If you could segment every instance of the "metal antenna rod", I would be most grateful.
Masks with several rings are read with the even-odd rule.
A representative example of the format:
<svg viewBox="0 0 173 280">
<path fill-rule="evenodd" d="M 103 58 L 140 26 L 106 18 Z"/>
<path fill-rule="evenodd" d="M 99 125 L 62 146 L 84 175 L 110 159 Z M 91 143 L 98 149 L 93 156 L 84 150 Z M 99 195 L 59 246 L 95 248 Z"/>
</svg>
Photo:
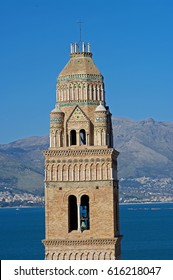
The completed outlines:
<svg viewBox="0 0 173 280">
<path fill-rule="evenodd" d="M 79 25 L 79 39 L 80 37 L 79 43 L 83 42 L 82 41 L 82 24 L 83 22 L 81 20 L 77 22 Z"/>
</svg>

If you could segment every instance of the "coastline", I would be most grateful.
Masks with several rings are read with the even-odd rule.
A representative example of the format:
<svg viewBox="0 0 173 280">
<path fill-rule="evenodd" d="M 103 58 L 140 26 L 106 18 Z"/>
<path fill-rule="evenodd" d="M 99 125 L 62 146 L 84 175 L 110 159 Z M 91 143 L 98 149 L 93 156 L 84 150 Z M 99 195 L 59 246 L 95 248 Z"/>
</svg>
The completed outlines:
<svg viewBox="0 0 173 280">
<path fill-rule="evenodd" d="M 149 205 L 156 204 L 154 205 L 159 204 L 173 204 L 173 201 L 169 201 L 165 202 L 166 201 L 162 202 L 158 202 L 152 201 L 150 202 L 133 202 L 123 203 L 119 203 L 120 206 L 131 205 Z M 44 206 L 39 205 L 41 206 L 14 206 L 0 207 L 0 209 L 14 209 L 18 210 L 26 208 L 43 208 L 46 206 L 42 205 Z"/>
<path fill-rule="evenodd" d="M 0 209 L 17 209 L 15 210 L 19 209 L 18 210 L 25 208 L 44 208 L 44 206 L 18 206 L 14 207 L 16 206 L 10 206 L 12 207 L 8 206 L 6 207 L 0 207 Z"/>
<path fill-rule="evenodd" d="M 173 203 L 173 201 L 169 201 L 165 202 L 166 201 L 162 202 L 158 202 L 152 201 L 150 202 L 135 202 L 123 203 L 119 203 L 119 205 L 143 205 L 158 204 L 169 204 Z"/>
</svg>

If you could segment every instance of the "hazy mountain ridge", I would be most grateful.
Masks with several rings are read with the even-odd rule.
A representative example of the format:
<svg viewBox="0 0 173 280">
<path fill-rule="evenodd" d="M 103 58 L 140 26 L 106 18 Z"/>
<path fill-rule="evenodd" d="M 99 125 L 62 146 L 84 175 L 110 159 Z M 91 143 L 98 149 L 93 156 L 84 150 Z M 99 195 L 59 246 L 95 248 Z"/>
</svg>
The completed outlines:
<svg viewBox="0 0 173 280">
<path fill-rule="evenodd" d="M 173 178 L 173 123 L 165 122 L 157 122 L 150 118 L 144 121 L 135 121 L 123 118 L 113 118 L 114 142 L 114 146 L 120 153 L 118 160 L 118 173 L 119 179 L 123 178 L 119 183 L 126 187 L 128 181 L 136 187 L 136 181 L 138 186 L 141 177 L 160 178 Z M 48 148 L 49 142 L 49 136 L 39 137 L 35 136 L 24 139 L 20 139 L 11 143 L 0 145 L 0 191 L 3 191 L 7 189 L 13 192 L 27 192 L 35 194 L 43 194 L 44 182 L 44 161 L 42 153 L 43 150 Z"/>
<path fill-rule="evenodd" d="M 19 190 L 36 194 L 43 194 L 44 166 L 44 161 L 42 151 L 48 147 L 48 137 L 29 137 L 31 138 L 21 139 L 4 145 L 0 145 L 0 185 L 1 189 L 5 187 L 15 190 Z"/>
<path fill-rule="evenodd" d="M 145 121 L 132 121 L 127 119 L 117 118 L 113 118 L 114 141 L 114 145 L 116 149 L 120 151 L 119 160 L 119 173 L 120 177 L 139 177 L 143 176 L 156 177 L 173 177 L 173 123 L 163 122 L 157 122 L 150 118 Z"/>
</svg>

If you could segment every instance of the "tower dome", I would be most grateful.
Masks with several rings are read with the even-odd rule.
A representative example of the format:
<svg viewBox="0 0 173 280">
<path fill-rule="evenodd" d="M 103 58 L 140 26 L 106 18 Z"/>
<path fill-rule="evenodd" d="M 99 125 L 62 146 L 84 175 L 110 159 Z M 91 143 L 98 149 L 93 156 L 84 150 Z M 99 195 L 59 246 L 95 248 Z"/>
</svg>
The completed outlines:
<svg viewBox="0 0 173 280">
<path fill-rule="evenodd" d="M 51 112 L 52 113 L 63 113 L 61 109 L 59 107 L 55 107 Z"/>
<path fill-rule="evenodd" d="M 60 108 L 56 106 L 50 113 L 50 122 L 54 124 L 54 125 L 57 124 L 55 125 L 61 124 L 63 123 L 64 115 L 64 114 Z"/>
<path fill-rule="evenodd" d="M 101 101 L 100 103 L 97 107 L 95 111 L 96 112 L 106 112 L 106 108 L 101 104 Z"/>
</svg>

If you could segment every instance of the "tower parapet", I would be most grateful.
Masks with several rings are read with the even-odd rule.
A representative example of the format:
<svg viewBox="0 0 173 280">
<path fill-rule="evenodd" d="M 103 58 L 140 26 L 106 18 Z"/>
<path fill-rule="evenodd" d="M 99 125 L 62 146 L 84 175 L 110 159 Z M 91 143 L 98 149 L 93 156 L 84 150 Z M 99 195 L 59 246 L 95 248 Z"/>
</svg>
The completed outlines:
<svg viewBox="0 0 173 280">
<path fill-rule="evenodd" d="M 90 43 L 86 44 L 85 42 L 81 42 L 79 43 L 71 43 L 70 48 L 70 52 L 71 54 L 78 53 L 88 53 L 88 54 L 90 53 L 92 57 L 90 46 Z"/>
</svg>

